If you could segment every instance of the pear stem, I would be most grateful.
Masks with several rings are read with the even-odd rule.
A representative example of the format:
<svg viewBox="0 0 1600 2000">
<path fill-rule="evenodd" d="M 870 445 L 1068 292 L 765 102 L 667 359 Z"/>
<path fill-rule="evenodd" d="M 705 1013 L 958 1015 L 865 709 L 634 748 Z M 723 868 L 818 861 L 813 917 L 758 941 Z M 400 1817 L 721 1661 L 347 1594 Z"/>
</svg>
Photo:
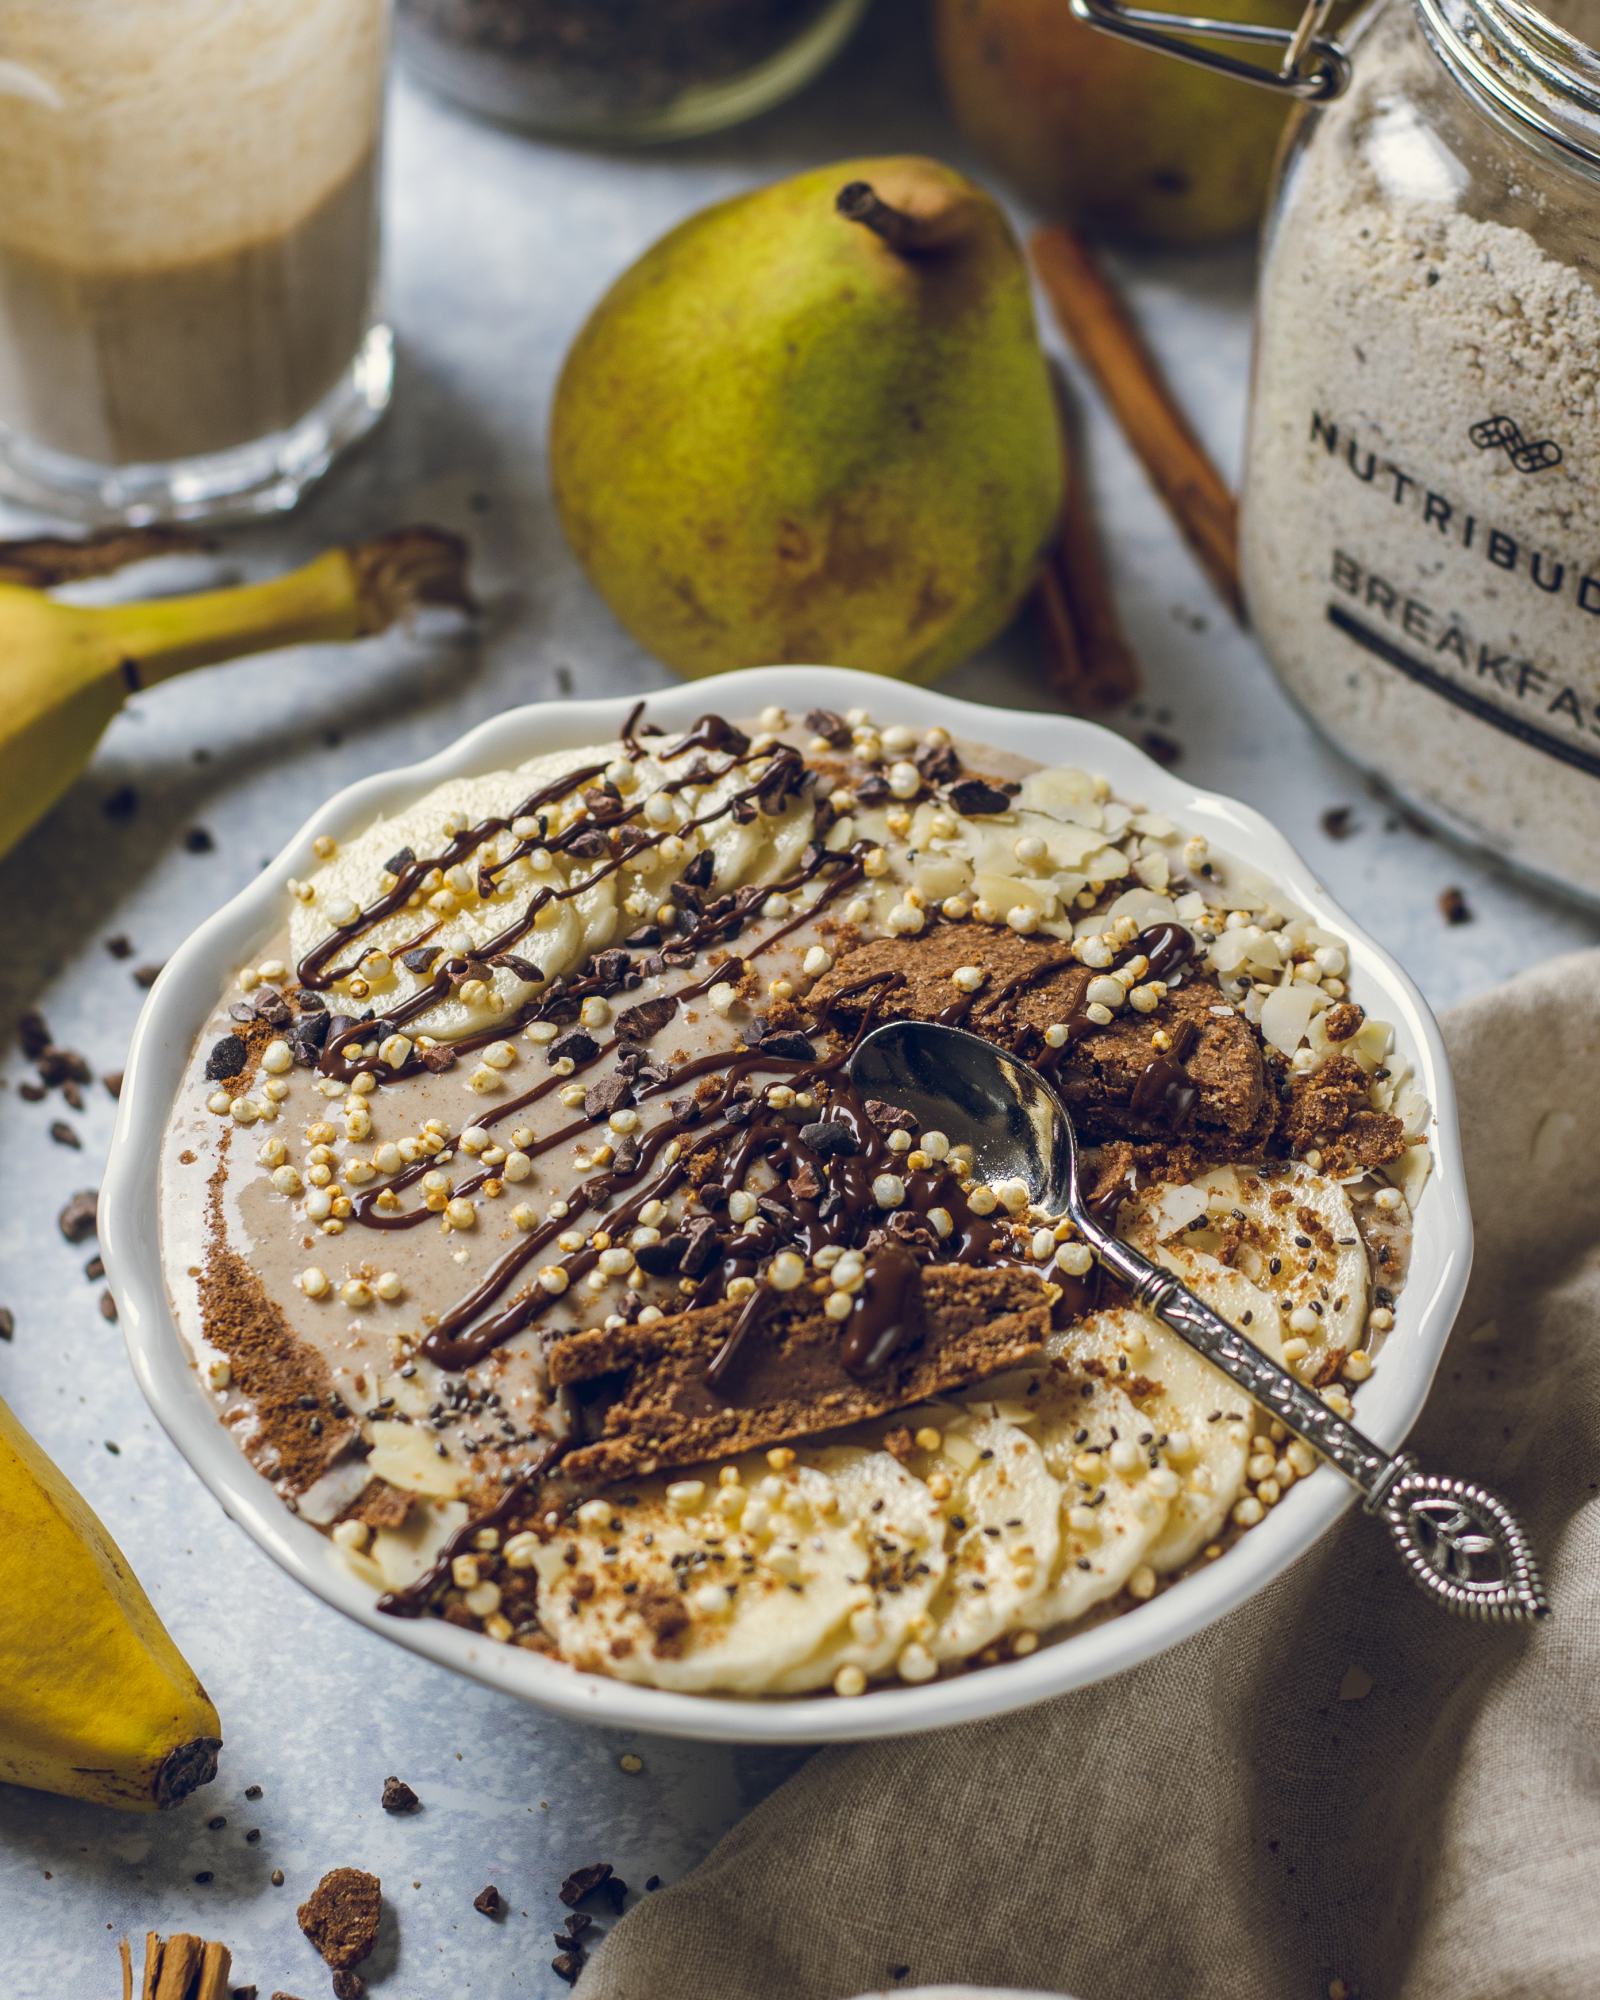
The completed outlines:
<svg viewBox="0 0 1600 2000">
<path fill-rule="evenodd" d="M 836 198 L 836 210 L 844 218 L 869 228 L 892 250 L 903 256 L 915 256 L 945 248 L 955 233 L 965 204 L 959 197 L 949 198 L 941 188 L 939 205 L 926 213 L 916 213 L 884 201 L 869 182 L 857 181 L 843 187 Z"/>
</svg>

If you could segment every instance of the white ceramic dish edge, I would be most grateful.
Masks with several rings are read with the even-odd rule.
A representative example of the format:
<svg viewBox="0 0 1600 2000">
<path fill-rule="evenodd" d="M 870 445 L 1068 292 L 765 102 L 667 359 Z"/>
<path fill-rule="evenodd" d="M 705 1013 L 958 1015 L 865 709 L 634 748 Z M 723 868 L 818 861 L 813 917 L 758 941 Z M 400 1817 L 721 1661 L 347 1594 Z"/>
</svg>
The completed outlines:
<svg viewBox="0 0 1600 2000">
<path fill-rule="evenodd" d="M 1328 1466 L 1299 1485 L 1223 1558 L 1134 1610 L 1012 1662 L 916 1687 L 886 1687 L 849 1701 L 830 1696 L 766 1702 L 675 1694 L 591 1675 L 437 1621 L 386 1618 L 325 1537 L 290 1514 L 219 1423 L 175 1327 L 162 1271 L 155 1164 L 171 1104 L 198 1032 L 235 970 L 280 921 L 285 877 L 310 871 L 313 834 L 352 832 L 445 778 L 513 765 L 541 751 L 614 737 L 632 701 L 613 698 L 526 706 L 487 720 L 425 762 L 373 775 L 339 793 L 305 823 L 266 870 L 186 940 L 150 992 L 132 1042 L 100 1204 L 100 1240 L 134 1372 L 159 1421 L 222 1506 L 289 1574 L 353 1619 L 437 1663 L 567 1717 L 707 1741 L 836 1742 L 909 1733 L 1013 1710 L 1111 1676 L 1161 1652 L 1240 1605 L 1306 1552 L 1354 1500 L 1353 1490 Z M 1430 1103 L 1434 1169 L 1419 1207 L 1411 1271 L 1380 1364 L 1359 1396 L 1358 1421 L 1385 1448 L 1396 1449 L 1419 1414 L 1467 1286 L 1473 1243 L 1451 1078 L 1439 1028 L 1412 982 L 1331 897 L 1284 837 L 1251 807 L 1187 785 L 1114 733 L 1076 718 L 996 709 L 838 668 L 756 668 L 652 694 L 650 718 L 679 727 L 707 709 L 748 717 L 764 707 L 863 706 L 1046 762 L 1076 764 L 1104 772 L 1120 795 L 1144 800 L 1280 882 L 1294 900 L 1350 943 L 1352 993 L 1393 1027 Z"/>
</svg>

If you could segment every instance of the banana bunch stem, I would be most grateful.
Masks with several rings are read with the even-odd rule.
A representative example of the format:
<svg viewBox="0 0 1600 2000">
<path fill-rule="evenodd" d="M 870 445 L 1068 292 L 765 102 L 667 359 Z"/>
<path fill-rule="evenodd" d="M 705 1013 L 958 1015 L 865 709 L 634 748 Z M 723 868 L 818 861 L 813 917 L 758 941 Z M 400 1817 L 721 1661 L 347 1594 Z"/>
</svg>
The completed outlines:
<svg viewBox="0 0 1600 2000">
<path fill-rule="evenodd" d="M 471 611 L 464 542 L 437 527 L 412 527 L 327 553 L 297 570 L 261 583 L 101 607 L 70 603 L 49 594 L 50 588 L 193 543 L 180 536 L 123 531 L 77 544 L 46 539 L 0 546 L 0 795 L 0 853 L 6 850 L 49 809 L 87 763 L 101 733 L 129 695 L 199 667 L 296 644 L 350 641 L 386 630 L 425 604 Z"/>
</svg>

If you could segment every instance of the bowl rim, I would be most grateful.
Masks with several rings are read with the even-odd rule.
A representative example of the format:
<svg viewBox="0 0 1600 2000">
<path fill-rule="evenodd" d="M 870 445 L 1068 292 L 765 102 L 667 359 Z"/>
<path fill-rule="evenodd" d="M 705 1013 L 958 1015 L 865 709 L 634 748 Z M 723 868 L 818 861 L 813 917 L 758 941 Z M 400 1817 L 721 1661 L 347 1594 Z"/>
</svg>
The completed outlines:
<svg viewBox="0 0 1600 2000">
<path fill-rule="evenodd" d="M 613 738 L 638 695 L 529 704 L 488 718 L 428 758 L 368 776 L 341 790 L 307 818 L 266 868 L 177 948 L 149 993 L 132 1040 L 99 1204 L 99 1237 L 133 1371 L 157 1419 L 224 1510 L 291 1576 L 358 1623 L 445 1667 L 568 1718 L 705 1741 L 813 1743 L 900 1735 L 1008 1712 L 1111 1676 L 1149 1659 L 1240 1606 L 1309 1550 L 1357 1497 L 1331 1466 L 1320 1467 L 1221 1559 L 1132 1610 L 1041 1646 L 1028 1657 L 917 1686 L 878 1687 L 851 1701 L 827 1693 L 782 1700 L 678 1694 L 607 1678 L 436 1620 L 389 1618 L 324 1535 L 292 1514 L 218 1420 L 169 1304 L 160 1241 L 157 1160 L 173 1097 L 196 1038 L 237 968 L 281 920 L 284 879 L 309 870 L 313 835 L 349 833 L 443 780 L 508 767 L 539 753 Z M 1360 1392 L 1360 1423 L 1383 1448 L 1396 1450 L 1419 1415 L 1464 1295 L 1472 1261 L 1472 1231 L 1452 1080 L 1439 1026 L 1410 977 L 1340 906 L 1283 834 L 1255 808 L 1191 785 L 1114 732 L 1078 717 L 989 706 L 842 668 L 792 666 L 748 669 L 648 694 L 650 718 L 680 727 L 709 708 L 748 717 L 765 708 L 864 707 L 1048 763 L 1085 765 L 1108 776 L 1119 796 L 1140 798 L 1260 870 L 1349 945 L 1354 994 L 1391 1025 L 1429 1101 L 1433 1168 L 1417 1210 L 1410 1271 L 1380 1365 Z"/>
</svg>

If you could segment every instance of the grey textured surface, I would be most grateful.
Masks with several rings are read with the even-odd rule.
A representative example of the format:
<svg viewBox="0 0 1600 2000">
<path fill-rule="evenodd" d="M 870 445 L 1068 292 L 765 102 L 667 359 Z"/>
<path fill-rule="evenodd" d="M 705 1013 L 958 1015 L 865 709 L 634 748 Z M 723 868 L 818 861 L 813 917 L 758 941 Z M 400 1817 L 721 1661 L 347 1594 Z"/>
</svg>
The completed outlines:
<svg viewBox="0 0 1600 2000">
<path fill-rule="evenodd" d="M 224 567 L 256 574 L 335 541 L 411 519 L 437 519 L 471 534 L 486 614 L 478 630 L 244 663 L 155 692 L 117 723 L 86 778 L 0 868 L 0 897 L 19 923 L 0 966 L 5 1087 L 0 1099 L 0 1300 L 16 1313 L 15 1343 L 0 1347 L 0 1392 L 99 1508 L 220 1705 L 229 1740 L 211 1792 L 166 1820 L 122 1819 L 20 1791 L 0 1791 L 0 2000 L 115 1991 L 115 1937 L 191 1927 L 234 1946 L 238 1978 L 311 1997 L 328 1981 L 294 1927 L 293 1908 L 324 1868 L 350 1862 L 379 1872 L 397 1916 L 378 1955 L 382 1996 L 551 1995 L 555 1886 L 569 1867 L 603 1856 L 633 1883 L 680 1874 L 784 1767 L 784 1758 L 608 1736 L 547 1720 L 388 1647 L 297 1590 L 221 1515 L 142 1405 L 115 1333 L 53 1219 L 69 1192 L 95 1182 L 114 1107 L 97 1085 L 81 1118 L 82 1153 L 53 1145 L 46 1129 L 63 1108 L 19 1102 L 15 1015 L 34 1005 L 100 1068 L 117 1067 L 141 997 L 128 965 L 159 958 L 244 881 L 319 800 L 360 774 L 417 757 L 504 706 L 570 692 L 645 691 L 667 677 L 616 629 L 564 550 L 543 484 L 544 407 L 564 346 L 609 278 L 666 227 L 709 199 L 831 157 L 916 148 L 963 157 L 940 116 L 912 4 L 886 6 L 832 76 L 755 127 L 643 157 L 561 151 L 475 125 L 402 87 L 392 132 L 389 285 L 402 354 L 397 406 L 382 433 L 295 521 L 229 540 Z M 1170 736 L 1195 781 L 1243 795 L 1275 817 L 1438 1006 L 1490 985 L 1524 963 L 1600 937 L 1600 926 L 1406 825 L 1313 736 L 1210 595 L 1117 437 L 1097 415 L 1090 428 L 1090 471 L 1129 626 L 1151 683 L 1144 711 L 1120 725 Z M 1237 464 L 1248 344 L 1248 256 L 1144 261 L 1131 276 L 1140 313 L 1218 457 Z M 976 699 L 1046 707 L 1026 626 L 948 685 Z M 377 1796 L 390 1771 L 414 1784 L 426 1808 L 412 1820 L 383 1816 Z M 1436 900 L 1447 884 L 1462 887 L 1476 920 L 1448 928 Z M 470 1899 L 494 1880 L 511 1908 L 498 1925 L 475 1914 Z M 123 783 L 140 791 L 138 814 L 113 824 L 102 801 Z M 1355 833 L 1335 843 L 1318 823 L 1331 805 L 1352 806 Z M 213 833 L 213 852 L 188 853 L 180 836 L 197 823 Z M 115 962 L 102 941 L 123 932 L 135 959 Z M 616 1761 L 631 1746 L 645 1761 L 635 1776 Z"/>
</svg>

